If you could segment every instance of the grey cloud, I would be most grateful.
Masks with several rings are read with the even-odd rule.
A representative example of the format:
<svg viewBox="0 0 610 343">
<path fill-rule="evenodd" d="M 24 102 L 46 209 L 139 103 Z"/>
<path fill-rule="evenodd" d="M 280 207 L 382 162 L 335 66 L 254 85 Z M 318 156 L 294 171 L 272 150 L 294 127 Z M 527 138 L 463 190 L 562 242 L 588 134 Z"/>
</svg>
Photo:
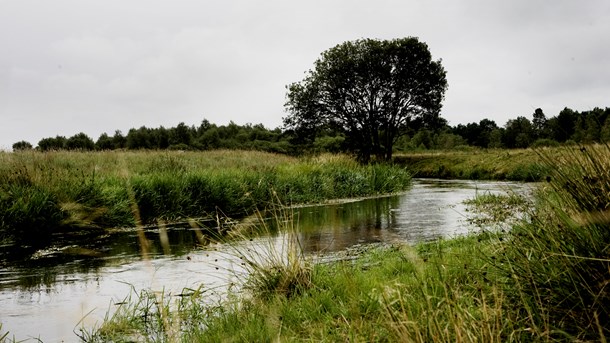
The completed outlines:
<svg viewBox="0 0 610 343">
<path fill-rule="evenodd" d="M 610 3 L 604 0 L 580 2 L 561 0 L 551 2 L 540 0 L 493 1 L 479 0 L 444 1 L 394 0 L 364 1 L 332 0 L 294 1 L 268 0 L 186 1 L 139 1 L 22 0 L 0 2 L 0 42 L 5 50 L 0 57 L 0 147 L 5 149 L 21 138 L 36 144 L 40 138 L 61 134 L 67 136 L 83 131 L 95 139 L 100 133 L 140 126 L 174 126 L 180 121 L 196 125 L 204 118 L 222 124 L 229 121 L 261 123 L 273 127 L 281 124 L 286 84 L 300 80 L 322 51 L 343 41 L 367 37 L 384 39 L 415 35 L 428 44 L 435 58 L 442 58 L 448 73 L 449 87 L 442 115 L 453 124 L 491 118 L 501 125 L 518 115 L 530 115 L 536 107 L 542 107 L 547 115 L 556 115 L 565 105 L 581 111 L 596 106 L 608 106 L 610 47 L 608 40 Z"/>
</svg>

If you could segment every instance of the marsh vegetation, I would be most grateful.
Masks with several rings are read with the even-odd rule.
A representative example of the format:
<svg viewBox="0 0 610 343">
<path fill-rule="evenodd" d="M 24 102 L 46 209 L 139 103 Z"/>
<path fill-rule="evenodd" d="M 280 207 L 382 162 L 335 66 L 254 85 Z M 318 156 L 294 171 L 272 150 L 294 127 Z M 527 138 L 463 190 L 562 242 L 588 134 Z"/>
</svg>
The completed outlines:
<svg viewBox="0 0 610 343">
<path fill-rule="evenodd" d="M 410 185 L 410 176 L 404 169 L 386 164 L 360 165 L 348 156 L 336 155 L 324 155 L 308 158 L 296 158 L 271 153 L 236 151 L 184 152 L 103 152 L 93 153 L 60 151 L 48 152 L 23 151 L 15 153 L 0 153 L 0 237 L 2 244 L 32 249 L 48 246 L 56 234 L 102 233 L 108 228 L 180 222 L 221 217 L 242 218 L 258 210 L 263 211 L 270 203 L 296 204 L 315 203 L 330 199 L 358 197 L 399 192 Z"/>
<path fill-rule="evenodd" d="M 465 341 L 503 342 L 542 341 L 605 341 L 610 332 L 609 294 L 607 285 L 610 279 L 608 196 L 610 189 L 610 148 L 606 146 L 589 146 L 565 151 L 551 158 L 543 154 L 540 159 L 552 170 L 539 190 L 527 216 L 508 230 L 484 230 L 476 234 L 410 246 L 392 245 L 368 249 L 357 258 L 324 264 L 294 263 L 291 268 L 302 269 L 298 272 L 269 265 L 275 272 L 255 275 L 256 284 L 263 286 L 253 290 L 250 297 L 241 297 L 220 307 L 203 307 L 196 297 L 187 299 L 188 305 L 168 314 L 167 305 L 156 301 L 154 311 L 158 321 L 179 320 L 182 330 L 177 335 L 160 326 L 155 329 L 143 323 L 138 315 L 115 316 L 87 338 L 93 340 L 116 339 L 126 334 L 153 332 L 159 340 L 218 341 L 296 341 L 301 340 L 332 341 L 407 341 L 430 342 Z M 511 197 L 486 196 L 473 200 L 474 206 L 522 206 L 522 202 Z M 289 291 L 279 283 L 266 281 L 279 279 L 276 272 L 301 278 Z M 129 303 L 129 313 L 139 313 L 138 302 Z"/>
<path fill-rule="evenodd" d="M 533 200 L 529 202 L 517 196 L 482 193 L 467 202 L 468 206 L 482 210 L 486 216 L 475 223 L 483 225 L 495 221 L 505 222 L 513 213 L 526 213 L 523 217 L 514 221 L 509 228 L 489 226 L 473 234 L 411 245 L 401 244 L 372 245 L 344 258 L 322 263 L 303 254 L 298 225 L 283 228 L 291 243 L 289 250 L 270 247 L 270 253 L 249 255 L 238 248 L 233 253 L 248 271 L 241 290 L 216 305 L 210 305 L 205 289 L 189 289 L 178 298 L 145 291 L 137 291 L 99 326 L 79 333 L 84 341 L 118 341 L 131 340 L 162 341 L 295 341 L 309 339 L 323 341 L 407 341 L 430 342 L 461 341 L 517 342 L 526 341 L 605 341 L 610 332 L 610 294 L 607 286 L 610 281 L 610 257 L 608 250 L 610 218 L 607 212 L 610 190 L 610 147 L 601 145 L 537 151 L 537 163 L 545 173 Z M 288 158 L 290 163 L 277 165 L 276 170 L 298 170 L 313 165 Z M 280 201 L 268 198 L 267 206 L 272 209 Z M 276 191 L 273 196 L 289 194 Z"/>
</svg>

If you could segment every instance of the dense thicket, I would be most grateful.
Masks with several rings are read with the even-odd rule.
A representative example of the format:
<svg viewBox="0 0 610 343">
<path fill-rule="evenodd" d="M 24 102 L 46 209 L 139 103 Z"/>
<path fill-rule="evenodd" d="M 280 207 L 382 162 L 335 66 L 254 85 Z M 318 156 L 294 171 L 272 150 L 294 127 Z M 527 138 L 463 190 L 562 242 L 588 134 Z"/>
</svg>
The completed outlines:
<svg viewBox="0 0 610 343">
<path fill-rule="evenodd" d="M 226 149 L 254 150 L 288 154 L 298 154 L 312 152 L 344 152 L 353 150 L 350 144 L 355 144 L 342 133 L 329 128 L 317 131 L 315 135 L 283 128 L 267 129 L 261 124 L 239 125 L 233 122 L 219 126 L 204 119 L 199 126 L 189 126 L 182 122 L 171 128 L 160 127 L 156 128 L 143 127 L 130 129 L 125 136 L 119 129 L 112 135 L 103 132 L 95 142 L 83 132 L 67 138 L 62 136 L 44 138 L 39 141 L 36 149 L 43 151 L 56 150 L 112 150 L 119 149 L 136 150 L 140 149 L 159 150 L 169 149 L 180 150 L 203 150 Z M 443 117 L 423 117 L 410 122 L 405 135 L 399 138 L 393 147 L 395 151 L 405 151 L 427 149 L 450 149 L 470 146 L 484 148 L 521 148 L 567 144 L 582 144 L 610 142 L 610 107 L 602 108 L 597 107 L 591 110 L 579 112 L 566 107 L 555 116 L 548 118 L 539 107 L 531 116 L 519 116 L 508 121 L 502 127 L 490 119 L 483 119 L 478 122 L 450 126 Z M 20 141 L 13 144 L 13 150 L 26 150 L 35 148 L 27 141 Z"/>
</svg>

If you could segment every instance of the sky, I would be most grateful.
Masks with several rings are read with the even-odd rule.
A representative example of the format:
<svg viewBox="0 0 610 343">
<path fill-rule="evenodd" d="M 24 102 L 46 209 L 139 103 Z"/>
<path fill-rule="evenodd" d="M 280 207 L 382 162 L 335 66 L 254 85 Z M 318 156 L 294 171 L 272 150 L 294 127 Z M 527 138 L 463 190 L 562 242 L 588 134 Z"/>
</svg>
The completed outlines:
<svg viewBox="0 0 610 343">
<path fill-rule="evenodd" d="M 100 134 L 142 127 L 173 127 L 180 123 L 198 126 L 204 118 L 217 125 L 259 123 L 269 128 L 280 127 L 285 116 L 286 85 L 302 80 L 323 51 L 343 42 L 364 38 L 385 39 L 416 37 L 427 44 L 435 60 L 441 59 L 447 73 L 448 86 L 441 115 L 453 126 L 492 118 L 500 126 L 520 115 L 531 118 L 535 108 L 542 108 L 547 117 L 556 116 L 565 106 L 578 111 L 610 106 L 610 1 L 604 0 L 374 0 L 172 0 L 0 0 L 0 148 L 9 150 L 14 142 L 25 140 L 36 146 L 40 139 L 59 135 L 67 137 L 83 132 L 96 141 Z"/>
</svg>

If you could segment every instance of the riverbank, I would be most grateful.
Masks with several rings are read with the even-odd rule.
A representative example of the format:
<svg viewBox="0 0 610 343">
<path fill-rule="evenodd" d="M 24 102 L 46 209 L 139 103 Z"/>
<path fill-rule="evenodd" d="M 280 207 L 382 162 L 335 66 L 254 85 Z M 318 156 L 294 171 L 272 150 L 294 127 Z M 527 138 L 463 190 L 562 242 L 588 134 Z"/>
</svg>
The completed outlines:
<svg viewBox="0 0 610 343">
<path fill-rule="evenodd" d="M 134 227 L 139 225 L 167 223 L 202 218 L 229 217 L 238 218 L 266 208 L 270 204 L 316 203 L 329 199 L 356 197 L 397 192 L 406 189 L 410 183 L 410 176 L 403 168 L 387 165 L 360 165 L 347 156 L 329 155 L 301 159 L 269 153 L 226 150 L 203 152 L 160 152 L 152 151 L 130 152 L 32 152 L 0 153 L 0 237 L 2 245 L 38 248 L 47 246 L 56 233 L 83 233 L 115 227 Z"/>
<path fill-rule="evenodd" d="M 253 263 L 263 272 L 253 275 L 250 297 L 239 297 L 235 302 L 216 307 L 202 306 L 201 292 L 182 300 L 177 311 L 170 311 L 169 305 L 143 293 L 137 302 L 126 304 L 125 312 L 114 317 L 86 336 L 87 341 L 112 340 L 121 337 L 154 337 L 169 341 L 404 341 L 429 342 L 467 341 L 504 342 L 539 341 L 605 341 L 610 334 L 610 293 L 607 286 L 610 279 L 610 254 L 606 246 L 610 239 L 608 212 L 610 185 L 610 148 L 606 146 L 573 148 L 562 155 L 541 155 L 542 161 L 551 171 L 527 216 L 510 230 L 488 230 L 478 234 L 411 246 L 391 246 L 367 251 L 355 259 L 326 264 L 313 264 L 295 253 L 271 265 Z M 492 202 L 505 203 L 496 197 L 486 197 L 472 203 L 484 206 Z M 142 319 L 142 308 L 146 308 L 150 317 Z M 520 203 L 507 197 L 509 203 Z"/>
<path fill-rule="evenodd" d="M 464 151 L 459 150 L 445 151 L 427 151 L 395 154 L 394 161 L 397 165 L 404 166 L 414 177 L 452 179 L 491 180 L 529 181 L 541 181 L 549 174 L 550 170 L 543 162 L 540 154 L 558 154 L 565 148 L 546 148 L 537 150 L 531 149 L 479 149 L 474 148 Z"/>
</svg>

